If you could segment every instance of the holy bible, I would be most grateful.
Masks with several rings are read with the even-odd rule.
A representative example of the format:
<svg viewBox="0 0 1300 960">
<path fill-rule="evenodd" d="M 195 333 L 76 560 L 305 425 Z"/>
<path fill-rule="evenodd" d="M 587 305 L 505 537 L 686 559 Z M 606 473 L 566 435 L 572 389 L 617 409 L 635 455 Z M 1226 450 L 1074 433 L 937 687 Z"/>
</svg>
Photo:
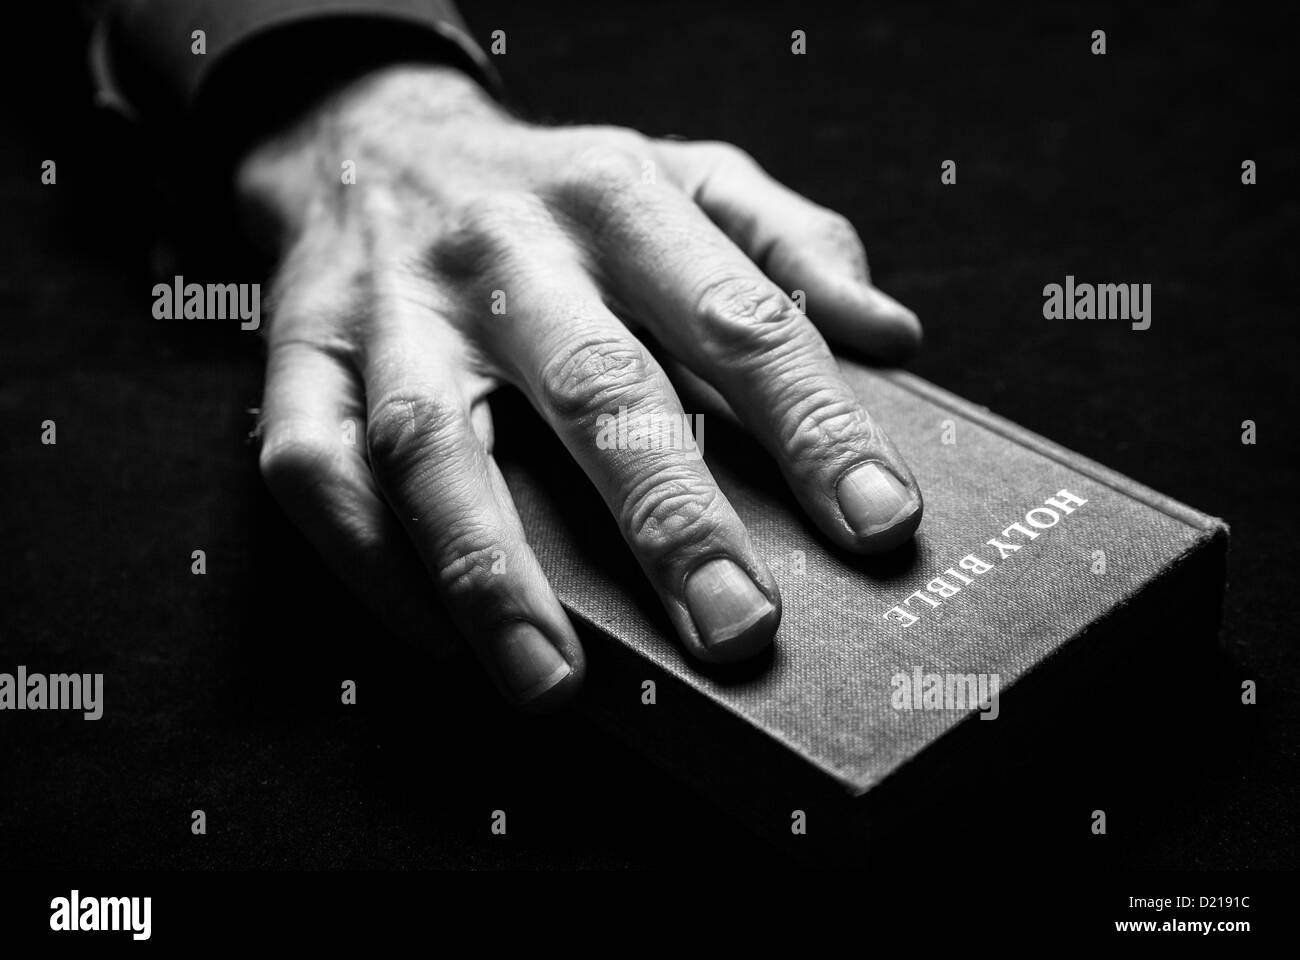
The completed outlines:
<svg viewBox="0 0 1300 960">
<path fill-rule="evenodd" d="M 684 652 L 595 491 L 562 451 L 533 429 L 525 440 L 503 431 L 497 454 L 541 565 L 583 636 L 590 667 L 580 705 L 590 716 L 763 833 L 814 859 L 865 861 L 929 817 L 947 817 L 1000 784 L 1033 782 L 1038 766 L 1068 728 L 1129 716 L 1124 694 L 1217 633 L 1227 541 L 1227 526 L 913 376 L 872 370 L 842 360 L 843 373 L 907 459 L 924 494 L 924 518 L 913 544 L 876 559 L 847 555 L 825 541 L 802 515 L 770 458 L 726 416 L 703 416 L 702 454 L 778 580 L 783 596 L 783 620 L 771 652 L 739 667 L 702 667 Z"/>
</svg>

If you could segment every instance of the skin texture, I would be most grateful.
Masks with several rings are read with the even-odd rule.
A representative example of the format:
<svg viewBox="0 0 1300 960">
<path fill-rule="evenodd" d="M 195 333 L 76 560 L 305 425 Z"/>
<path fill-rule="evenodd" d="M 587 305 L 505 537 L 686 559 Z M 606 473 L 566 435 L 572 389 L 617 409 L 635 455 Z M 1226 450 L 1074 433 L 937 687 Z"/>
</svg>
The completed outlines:
<svg viewBox="0 0 1300 960">
<path fill-rule="evenodd" d="M 863 554 L 893 548 L 909 539 L 921 520 L 922 497 L 904 461 L 839 376 L 824 336 L 888 363 L 908 356 L 921 342 L 913 313 L 870 285 L 863 246 L 846 220 L 777 184 L 740 150 L 725 144 L 658 141 L 616 126 L 541 127 L 510 117 L 466 76 L 443 66 L 396 66 L 365 77 L 318 104 L 293 126 L 256 146 L 239 166 L 238 192 L 253 235 L 276 259 L 261 433 L 261 468 L 272 492 L 330 565 L 394 631 L 439 655 L 457 634 L 470 644 L 509 701 L 532 711 L 552 708 L 573 694 L 585 674 L 581 645 L 529 547 L 495 460 L 487 395 L 505 384 L 521 390 L 596 485 L 689 653 L 710 663 L 745 659 L 771 644 L 780 619 L 779 587 L 702 460 L 682 449 L 607 449 L 597 441 L 602 417 L 626 413 L 657 424 L 684 412 L 664 369 L 644 346 L 648 337 L 719 391 L 773 457 L 806 512 L 831 541 Z M 806 316 L 786 294 L 804 290 Z M 344 442 L 348 422 L 356 425 L 357 443 Z"/>
</svg>

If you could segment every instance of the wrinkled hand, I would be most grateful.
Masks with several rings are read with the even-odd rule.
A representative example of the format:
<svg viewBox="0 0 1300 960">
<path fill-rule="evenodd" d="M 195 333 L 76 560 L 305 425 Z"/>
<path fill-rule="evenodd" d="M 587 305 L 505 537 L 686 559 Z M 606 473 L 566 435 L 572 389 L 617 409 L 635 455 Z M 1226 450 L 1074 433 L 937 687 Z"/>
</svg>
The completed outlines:
<svg viewBox="0 0 1300 960">
<path fill-rule="evenodd" d="M 684 418 L 675 389 L 634 331 L 644 329 L 678 360 L 718 390 L 775 459 L 804 509 L 829 539 L 849 551 L 876 552 L 906 542 L 921 520 L 921 496 L 906 465 L 840 376 L 822 334 L 883 360 L 897 360 L 917 348 L 921 332 L 914 314 L 870 285 L 863 248 L 848 221 L 773 182 L 743 152 L 725 144 L 653 140 L 620 127 L 537 127 L 509 116 L 465 76 L 449 68 L 405 65 L 374 73 L 322 102 L 292 128 L 259 145 L 242 162 L 237 185 L 256 238 L 268 240 L 278 258 L 261 429 L 261 469 L 277 499 L 332 566 L 395 630 L 437 649 L 439 600 L 511 702 L 533 708 L 555 705 L 577 688 L 584 670 L 576 634 L 538 566 L 495 461 L 487 395 L 504 382 L 522 391 L 597 487 L 690 653 L 716 663 L 746 658 L 770 644 L 781 616 L 778 586 L 704 462 L 688 448 L 632 450 L 597 441 L 603 417 L 625 412 L 642 423 Z M 346 422 L 364 425 L 364 442 L 346 443 Z M 806 292 L 806 317 L 784 290 Z"/>
</svg>

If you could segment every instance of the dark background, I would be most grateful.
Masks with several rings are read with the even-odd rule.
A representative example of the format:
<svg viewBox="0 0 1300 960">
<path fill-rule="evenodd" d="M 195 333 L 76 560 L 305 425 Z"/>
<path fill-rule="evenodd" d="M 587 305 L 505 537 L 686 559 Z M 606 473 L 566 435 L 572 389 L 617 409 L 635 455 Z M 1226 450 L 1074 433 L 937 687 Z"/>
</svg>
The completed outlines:
<svg viewBox="0 0 1300 960">
<path fill-rule="evenodd" d="M 920 313 L 928 340 L 915 372 L 1233 525 L 1222 660 L 1216 683 L 1187 690 L 1182 743 L 1153 742 L 1134 727 L 1128 744 L 1139 768 L 1174 754 L 1180 775 L 1105 785 L 1110 832 L 1102 843 L 1078 834 L 1093 798 L 997 841 L 1006 866 L 1203 868 L 1294 867 L 1297 862 L 1295 470 L 1290 402 L 1296 394 L 1293 32 L 1264 13 L 1236 3 L 1148 13 L 1042 5 L 998 14 L 980 4 L 784 5 L 665 3 L 634 7 L 482 2 L 463 9 L 479 41 L 504 28 L 510 51 L 497 65 L 527 111 L 544 120 L 622 123 L 650 133 L 735 141 L 792 187 L 851 216 L 867 242 L 877 282 Z M 13 867 L 655 866 L 781 864 L 781 856 L 718 810 L 573 715 L 536 723 L 509 716 L 474 670 L 429 665 L 397 649 L 332 580 L 267 497 L 247 437 L 261 389 L 257 344 L 233 325 L 190 327 L 152 320 L 151 240 L 160 219 L 154 165 L 184 162 L 185 141 L 143 145 L 93 107 L 77 16 L 54 7 L 8 32 L 0 177 L 0 670 L 104 672 L 106 713 L 98 723 L 55 712 L 0 715 L 0 863 Z M 1136 334 L 1122 321 L 1044 321 L 1041 288 L 1071 273 L 1081 281 L 1152 283 L 1153 328 Z M 489 812 L 508 810 L 509 838 L 488 835 Z M 1241 680 L 1258 682 L 1258 706 L 1236 704 Z M 358 681 L 359 706 L 339 705 L 341 680 Z M 808 31 L 809 55 L 789 55 L 793 28 Z M 192 216 L 181 227 L 220 237 L 219 224 Z M 1108 55 L 1089 55 L 1091 30 L 1107 30 Z M 190 810 L 207 812 L 208 836 L 190 836 Z M 57 160 L 58 186 L 40 185 L 41 160 Z M 40 445 L 40 422 L 57 420 L 58 446 Z M 190 575 L 190 552 L 207 550 L 208 576 Z M 940 162 L 958 161 L 958 185 L 940 185 Z M 1240 184 L 1242 159 L 1257 161 L 1259 185 Z M 1258 422 L 1258 445 L 1240 444 L 1244 419 Z"/>
</svg>

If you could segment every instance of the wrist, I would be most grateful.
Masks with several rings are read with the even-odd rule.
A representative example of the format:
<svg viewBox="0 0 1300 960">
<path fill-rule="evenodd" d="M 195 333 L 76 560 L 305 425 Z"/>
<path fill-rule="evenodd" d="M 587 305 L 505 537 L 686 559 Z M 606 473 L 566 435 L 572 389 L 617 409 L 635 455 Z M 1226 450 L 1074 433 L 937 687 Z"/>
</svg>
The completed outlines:
<svg viewBox="0 0 1300 960">
<path fill-rule="evenodd" d="M 510 115 L 473 78 L 457 68 L 441 64 L 405 63 L 388 65 L 374 70 L 344 86 L 323 107 L 351 126 L 364 127 L 376 123 L 390 124 L 439 122 L 454 119 L 506 120 Z"/>
</svg>

